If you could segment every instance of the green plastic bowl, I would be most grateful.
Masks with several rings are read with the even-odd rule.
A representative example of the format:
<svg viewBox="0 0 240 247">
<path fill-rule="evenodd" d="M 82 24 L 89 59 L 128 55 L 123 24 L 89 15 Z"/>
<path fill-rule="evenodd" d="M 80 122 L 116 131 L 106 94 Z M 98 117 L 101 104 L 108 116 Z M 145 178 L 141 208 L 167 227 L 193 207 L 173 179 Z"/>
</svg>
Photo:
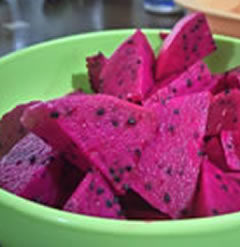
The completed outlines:
<svg viewBox="0 0 240 247">
<path fill-rule="evenodd" d="M 226 247 L 239 246 L 240 238 L 240 213 L 231 214 L 223 216 L 201 219 L 158 222 L 132 221 L 103 219 L 71 214 L 39 205 L 18 197 L 0 189 L 0 247 L 78 247 L 82 246 L 91 247 L 131 247 L 129 246 L 148 247 L 200 247 L 204 246 L 219 247 Z M 72 83 L 75 87 L 81 77 L 87 90 L 85 57 L 102 50 L 107 56 L 111 54 L 121 41 L 131 34 L 134 30 L 121 30 L 86 34 L 44 43 L 10 55 L 0 59 L 0 116 L 18 104 L 36 99 L 49 99 L 71 91 Z M 237 66 L 240 62 L 240 41 L 232 38 L 215 36 L 218 46 L 218 51 L 207 60 L 208 64 L 214 72 Z M 160 47 L 159 30 L 144 30 L 156 51 Z"/>
</svg>

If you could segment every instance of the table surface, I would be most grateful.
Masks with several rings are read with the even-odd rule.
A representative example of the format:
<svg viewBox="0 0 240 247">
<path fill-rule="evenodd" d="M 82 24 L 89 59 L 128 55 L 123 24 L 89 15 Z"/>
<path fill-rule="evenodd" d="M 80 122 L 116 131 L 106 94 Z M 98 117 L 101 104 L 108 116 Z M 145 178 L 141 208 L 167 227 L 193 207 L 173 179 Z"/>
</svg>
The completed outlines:
<svg viewBox="0 0 240 247">
<path fill-rule="evenodd" d="M 134 28 L 170 28 L 182 17 L 184 13 L 173 15 L 166 15 L 154 14 L 144 11 L 142 0 L 47 0 L 0 0 L 0 56 L 16 50 L 21 49 L 27 46 L 47 40 L 70 35 L 102 30 L 107 29 Z"/>
</svg>

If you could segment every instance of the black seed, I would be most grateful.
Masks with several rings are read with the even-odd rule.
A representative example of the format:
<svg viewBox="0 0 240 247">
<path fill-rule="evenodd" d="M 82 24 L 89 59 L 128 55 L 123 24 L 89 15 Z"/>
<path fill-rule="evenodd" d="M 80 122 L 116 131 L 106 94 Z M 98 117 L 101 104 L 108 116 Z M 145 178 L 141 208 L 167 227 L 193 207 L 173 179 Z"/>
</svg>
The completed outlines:
<svg viewBox="0 0 240 247">
<path fill-rule="evenodd" d="M 105 113 L 105 109 L 103 108 L 99 108 L 96 112 L 97 115 L 100 116 L 104 115 Z"/>
<path fill-rule="evenodd" d="M 179 109 L 174 109 L 173 112 L 175 115 L 179 115 L 180 112 Z"/>
<path fill-rule="evenodd" d="M 166 100 L 165 99 L 161 99 L 161 104 L 165 106 L 166 104 Z"/>
<path fill-rule="evenodd" d="M 113 204 L 112 201 L 108 200 L 106 200 L 106 207 L 108 208 L 112 208 Z"/>
<path fill-rule="evenodd" d="M 195 28 L 195 32 L 196 31 L 199 29 L 199 25 L 197 23 L 194 28 Z"/>
<path fill-rule="evenodd" d="M 197 154 L 199 155 L 197 156 L 205 156 L 206 154 L 204 151 L 200 150 L 199 150 Z"/>
<path fill-rule="evenodd" d="M 187 35 L 185 34 L 183 34 L 182 37 L 185 41 L 187 39 Z"/>
<path fill-rule="evenodd" d="M 199 82 L 200 80 L 201 82 L 202 78 L 199 74 L 197 78 Z"/>
<path fill-rule="evenodd" d="M 229 88 L 225 88 L 224 92 L 227 96 L 230 92 L 230 89 Z"/>
<path fill-rule="evenodd" d="M 30 157 L 29 161 L 32 166 L 36 161 L 36 156 L 34 155 Z"/>
<path fill-rule="evenodd" d="M 122 210 L 118 210 L 117 213 L 118 216 L 123 216 L 123 211 Z"/>
<path fill-rule="evenodd" d="M 114 168 L 110 167 L 109 170 L 110 174 L 112 174 L 112 176 L 115 172 Z"/>
<path fill-rule="evenodd" d="M 113 203 L 115 204 L 119 203 L 119 198 L 116 196 L 114 196 Z"/>
<path fill-rule="evenodd" d="M 146 183 L 144 187 L 145 187 L 145 190 L 150 191 L 152 190 L 152 186 L 151 183 Z"/>
<path fill-rule="evenodd" d="M 113 178 L 116 183 L 119 183 L 121 181 L 120 177 L 119 177 L 115 175 L 114 178 Z"/>
<path fill-rule="evenodd" d="M 190 56 L 187 55 L 185 58 L 186 61 L 189 61 L 190 60 Z"/>
<path fill-rule="evenodd" d="M 175 93 L 177 93 L 177 89 L 176 88 L 172 88 L 172 92 Z"/>
<path fill-rule="evenodd" d="M 124 82 L 123 79 L 121 79 L 118 81 L 118 85 L 121 86 L 123 83 Z"/>
<path fill-rule="evenodd" d="M 134 42 L 134 41 L 130 39 L 126 42 L 129 44 L 133 44 Z"/>
<path fill-rule="evenodd" d="M 136 119 L 134 117 L 130 117 L 127 122 L 129 125 L 136 125 Z"/>
<path fill-rule="evenodd" d="M 167 173 L 170 177 L 172 174 L 172 169 L 173 168 L 169 167 L 166 172 L 166 175 Z"/>
<path fill-rule="evenodd" d="M 189 213 L 187 209 L 183 209 L 182 211 L 181 209 L 181 215 L 186 216 L 189 214 Z"/>
<path fill-rule="evenodd" d="M 232 145 L 231 144 L 227 144 L 227 148 L 230 149 L 232 149 Z"/>
<path fill-rule="evenodd" d="M 176 128 L 172 125 L 171 124 L 168 128 L 168 131 L 172 133 L 174 133 L 175 129 Z"/>
<path fill-rule="evenodd" d="M 179 176 L 182 177 L 184 174 L 184 169 L 183 169 L 179 172 Z"/>
<path fill-rule="evenodd" d="M 132 170 L 132 166 L 129 165 L 125 167 L 126 171 L 131 172 Z"/>
<path fill-rule="evenodd" d="M 98 187 L 96 192 L 98 196 L 99 195 L 100 195 L 104 193 L 104 189 L 100 187 Z"/>
<path fill-rule="evenodd" d="M 222 189 L 226 192 L 228 192 L 228 186 L 226 184 L 222 184 L 221 186 L 221 190 Z"/>
<path fill-rule="evenodd" d="M 233 123 L 237 123 L 238 122 L 238 118 L 236 117 L 233 118 Z"/>
<path fill-rule="evenodd" d="M 223 177 L 219 174 L 217 174 L 215 175 L 216 179 L 221 180 L 222 178 Z"/>
<path fill-rule="evenodd" d="M 124 191 L 128 191 L 130 188 L 131 187 L 127 184 L 123 184 L 122 188 Z"/>
<path fill-rule="evenodd" d="M 139 64 L 143 63 L 142 62 L 139 58 L 136 63 Z"/>
<path fill-rule="evenodd" d="M 163 197 L 165 203 L 169 204 L 171 202 L 171 198 L 169 194 L 167 193 L 165 193 L 164 195 L 164 199 Z"/>
<path fill-rule="evenodd" d="M 212 209 L 213 216 L 214 215 L 219 215 L 219 213 L 217 209 Z"/>
<path fill-rule="evenodd" d="M 191 79 L 187 79 L 186 82 L 186 84 L 188 88 L 192 87 L 193 84 Z"/>
<path fill-rule="evenodd" d="M 92 191 L 94 190 L 94 182 L 92 181 L 89 185 L 89 190 Z"/>
<path fill-rule="evenodd" d="M 204 138 L 203 139 L 205 143 L 209 142 L 212 138 L 211 136 L 204 136 Z"/>
<path fill-rule="evenodd" d="M 197 52 L 198 48 L 197 44 L 196 46 L 195 44 L 192 50 L 193 52 Z"/>
<path fill-rule="evenodd" d="M 50 113 L 50 117 L 52 118 L 56 118 L 56 119 L 60 116 L 59 112 L 55 111 L 54 111 Z"/>
<path fill-rule="evenodd" d="M 112 120 L 112 124 L 114 127 L 118 127 L 119 126 L 119 122 L 116 120 Z"/>
<path fill-rule="evenodd" d="M 23 162 L 20 160 L 19 159 L 16 163 L 17 166 L 21 164 Z"/>
<path fill-rule="evenodd" d="M 119 174 L 121 174 L 122 175 L 125 171 L 125 169 L 121 167 L 119 169 Z"/>
<path fill-rule="evenodd" d="M 142 153 L 141 154 L 141 150 L 138 148 L 136 148 L 134 152 L 135 152 L 136 156 L 140 158 Z"/>
</svg>

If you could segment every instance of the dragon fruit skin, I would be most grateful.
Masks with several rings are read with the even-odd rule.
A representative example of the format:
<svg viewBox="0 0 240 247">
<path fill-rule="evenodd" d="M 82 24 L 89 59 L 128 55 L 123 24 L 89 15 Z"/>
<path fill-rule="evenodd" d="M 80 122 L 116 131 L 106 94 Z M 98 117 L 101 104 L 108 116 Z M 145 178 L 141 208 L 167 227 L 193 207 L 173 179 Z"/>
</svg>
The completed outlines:
<svg viewBox="0 0 240 247">
<path fill-rule="evenodd" d="M 167 37 L 164 41 L 162 48 L 160 49 L 156 64 L 155 80 L 163 80 L 175 73 L 180 73 L 186 70 L 186 69 L 212 52 L 216 50 L 216 46 L 211 34 L 206 18 L 203 13 L 194 13 L 187 16 L 177 23 L 173 30 Z"/>
<path fill-rule="evenodd" d="M 229 171 L 224 153 L 223 147 L 220 139 L 217 135 L 216 137 L 205 137 L 204 140 L 204 147 L 203 149 L 206 154 L 207 155 L 210 162 L 218 167 L 224 171 Z"/>
<path fill-rule="evenodd" d="M 214 97 L 211 105 L 209 110 L 209 114 L 207 128 L 206 135 L 210 136 L 214 136 L 219 135 L 222 130 L 236 130 L 239 128 L 239 124 L 240 118 L 239 120 L 240 112 L 240 92 L 238 89 L 234 89 L 227 92 L 223 92 L 219 94 Z"/>
<path fill-rule="evenodd" d="M 160 90 L 159 86 L 155 86 L 155 92 L 153 91 L 151 95 L 143 104 L 147 107 L 152 104 L 160 102 L 164 102 L 172 98 L 200 92 L 207 91 L 213 87 L 212 83 L 214 83 L 212 80 L 212 76 L 206 64 L 200 61 L 193 65 L 181 74 L 178 76 L 171 77 L 167 79 L 160 84 Z"/>
<path fill-rule="evenodd" d="M 198 217 L 204 217 L 220 215 L 240 211 L 240 184 L 232 177 L 226 173 L 222 172 L 222 171 L 207 160 L 205 160 L 202 165 L 201 169 L 201 173 L 199 186 L 199 190 L 196 195 L 194 215 Z"/>
<path fill-rule="evenodd" d="M 88 215 L 93 216 L 111 218 L 120 219 L 124 218 L 122 214 L 121 206 L 118 202 L 118 198 L 115 197 L 112 190 L 103 177 L 99 172 L 94 171 L 87 174 L 83 181 L 82 181 L 73 194 L 64 206 L 64 210 L 75 213 Z"/>
<path fill-rule="evenodd" d="M 138 30 L 123 43 L 120 46 L 109 59 L 107 63 L 104 67 L 100 75 L 100 78 L 102 85 L 100 92 L 101 93 L 112 95 L 120 98 L 129 100 L 135 102 L 141 102 L 146 96 L 152 88 L 154 83 L 153 76 L 153 68 L 155 60 L 153 51 L 145 35 L 139 30 Z"/>
<path fill-rule="evenodd" d="M 157 112 L 159 121 L 160 122 L 156 139 L 146 149 L 142 156 L 138 165 L 131 174 L 131 185 L 133 190 L 144 198 L 150 205 L 173 218 L 180 218 L 190 208 L 197 183 L 201 160 L 203 156 L 202 148 L 202 139 L 205 133 L 205 129 L 211 97 L 210 93 L 204 92 L 205 93 L 194 94 L 187 96 L 175 98 L 169 101 L 164 105 L 155 105 L 151 107 Z"/>
<path fill-rule="evenodd" d="M 84 95 L 73 97 L 62 98 L 49 102 L 36 105 L 28 109 L 23 116 L 23 123 L 36 134 L 45 139 L 55 148 L 61 152 L 65 152 L 67 159 L 78 166 L 80 161 L 84 159 L 99 169 L 108 179 L 119 193 L 125 193 L 128 187 L 129 175 L 139 160 L 143 151 L 148 144 L 154 138 L 157 127 L 155 117 L 152 111 L 124 100 L 120 100 L 115 97 L 100 94 L 98 95 Z"/>
<path fill-rule="evenodd" d="M 0 162 L 0 187 L 19 196 L 44 204 L 52 206 L 56 206 L 59 198 L 59 180 L 61 176 L 61 170 L 62 164 L 58 160 L 56 156 L 52 151 L 52 149 L 39 138 L 30 132 L 29 134 L 22 139 L 4 156 Z"/>
<path fill-rule="evenodd" d="M 33 105 L 38 102 L 33 102 L 25 104 L 19 105 L 11 111 L 4 115 L 0 121 L 0 159 L 6 154 L 7 154 L 10 149 L 21 139 L 27 134 L 28 134 L 28 130 L 24 128 L 20 121 L 20 118 L 24 110 L 29 106 Z"/>
<path fill-rule="evenodd" d="M 240 171 L 240 135 L 239 131 L 222 131 L 221 134 L 221 139 L 224 150 L 225 155 L 228 167 L 230 171 Z"/>
<path fill-rule="evenodd" d="M 108 60 L 100 51 L 97 55 L 89 57 L 86 58 L 87 66 L 88 70 L 88 74 L 92 88 L 96 93 L 100 91 L 100 75 L 103 68 L 104 67 Z"/>
</svg>

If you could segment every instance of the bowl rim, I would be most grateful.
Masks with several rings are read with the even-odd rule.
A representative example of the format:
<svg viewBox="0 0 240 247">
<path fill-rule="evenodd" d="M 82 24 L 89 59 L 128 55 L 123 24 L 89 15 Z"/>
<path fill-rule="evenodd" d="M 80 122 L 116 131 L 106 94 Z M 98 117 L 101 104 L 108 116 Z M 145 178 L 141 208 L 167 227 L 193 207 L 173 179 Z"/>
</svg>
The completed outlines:
<svg viewBox="0 0 240 247">
<path fill-rule="evenodd" d="M 8 208 L 14 211 L 23 217 L 29 217 L 38 221 L 43 221 L 55 226 L 66 228 L 75 231 L 88 231 L 105 234 L 123 235 L 154 236 L 156 235 L 165 236 L 179 235 L 184 236 L 191 234 L 197 235 L 209 232 L 209 228 L 213 232 L 218 232 L 232 229 L 236 226 L 240 226 L 240 213 L 234 213 L 225 215 L 206 218 L 178 220 L 156 221 L 146 221 L 105 219 L 101 218 L 74 214 L 45 206 L 43 206 L 25 199 L 19 197 L 0 188 L 0 205 L 6 209 Z M 61 38 L 41 43 L 10 54 L 5 56 L 0 59 L 0 65 L 9 62 L 17 57 L 22 56 L 35 50 L 75 40 L 79 40 L 89 38 L 95 38 L 98 36 L 125 35 L 131 34 L 136 29 L 121 29 L 119 30 L 113 30 L 93 32 Z M 213 35 L 216 40 L 240 43 L 240 39 L 219 35 Z M 141 29 L 147 34 L 157 34 L 161 31 L 167 31 L 160 29 Z"/>
<path fill-rule="evenodd" d="M 197 0 L 175 0 L 177 4 L 178 4 L 188 9 L 198 11 L 205 13 L 209 15 L 223 18 L 236 20 L 240 21 L 240 15 L 234 13 L 229 11 L 230 12 L 226 12 L 222 10 L 209 7 L 204 6 L 201 2 L 197 2 Z"/>
</svg>

